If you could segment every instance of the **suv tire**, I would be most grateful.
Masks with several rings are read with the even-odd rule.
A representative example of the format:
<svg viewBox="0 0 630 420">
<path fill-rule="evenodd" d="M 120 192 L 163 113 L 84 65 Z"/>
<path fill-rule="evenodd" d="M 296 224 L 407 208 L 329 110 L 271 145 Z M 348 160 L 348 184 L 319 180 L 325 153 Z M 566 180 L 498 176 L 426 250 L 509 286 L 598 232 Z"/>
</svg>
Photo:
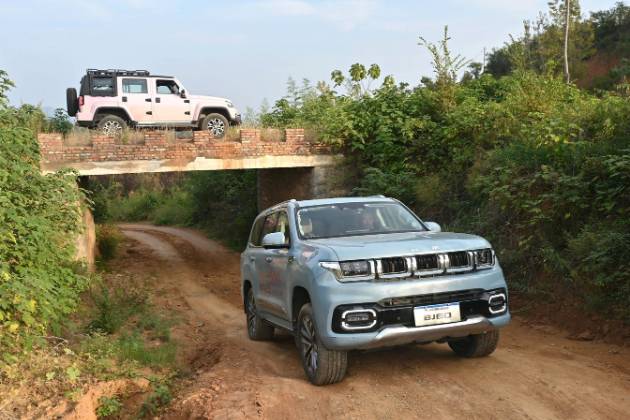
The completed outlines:
<svg viewBox="0 0 630 420">
<path fill-rule="evenodd" d="M 264 322 L 257 313 L 255 299 L 253 289 L 251 288 L 247 292 L 246 309 L 246 316 L 248 336 L 251 340 L 261 341 L 272 340 L 274 333 L 274 327 Z"/>
<path fill-rule="evenodd" d="M 326 349 L 319 338 L 315 325 L 312 307 L 310 303 L 303 305 L 299 313 L 298 318 L 296 335 L 298 336 L 299 350 L 304 370 L 310 382 L 315 385 L 324 385 L 339 382 L 344 378 L 347 368 L 347 352 L 343 351 L 337 351 Z"/>
<path fill-rule="evenodd" d="M 201 125 L 201 129 L 207 131 L 212 134 L 214 138 L 218 139 L 223 138 L 226 134 L 229 126 L 229 122 L 227 118 L 220 114 L 216 113 L 212 113 L 203 118 Z"/>
<path fill-rule="evenodd" d="M 67 111 L 68 115 L 72 117 L 76 116 L 76 115 L 78 111 L 78 100 L 77 93 L 76 89 L 72 88 L 68 88 L 66 91 L 67 107 Z"/>
<path fill-rule="evenodd" d="M 99 131 L 106 135 L 113 137 L 121 137 L 122 133 L 127 127 L 126 121 L 119 117 L 114 115 L 106 115 L 99 120 L 97 126 Z"/>
<path fill-rule="evenodd" d="M 487 356 L 494 352 L 497 346 L 499 338 L 499 331 L 494 330 L 484 333 L 471 335 L 463 339 L 453 340 L 448 342 L 449 347 L 459 356 L 470 358 Z"/>
</svg>

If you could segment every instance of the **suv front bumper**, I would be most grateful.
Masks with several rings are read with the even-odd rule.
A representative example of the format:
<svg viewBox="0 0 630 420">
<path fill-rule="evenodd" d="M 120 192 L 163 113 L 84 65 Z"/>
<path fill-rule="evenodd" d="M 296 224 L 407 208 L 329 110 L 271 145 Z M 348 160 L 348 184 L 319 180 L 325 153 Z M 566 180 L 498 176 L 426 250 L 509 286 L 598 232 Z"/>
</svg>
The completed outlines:
<svg viewBox="0 0 630 420">
<path fill-rule="evenodd" d="M 507 299 L 504 312 L 489 313 L 488 308 L 488 296 L 501 291 L 507 298 L 507 289 L 501 268 L 497 266 L 492 269 L 471 273 L 466 273 L 422 279 L 407 279 L 398 281 L 339 283 L 332 274 L 323 273 L 317 280 L 316 294 L 312 300 L 319 336 L 325 346 L 330 349 L 339 350 L 365 349 L 392 346 L 417 342 L 428 342 L 463 337 L 473 334 L 478 334 L 500 328 L 508 324 L 511 319 Z M 458 322 L 416 327 L 413 318 L 413 308 L 430 304 L 456 303 L 460 303 L 462 320 Z M 356 308 L 359 313 L 361 309 L 374 310 L 378 322 L 371 329 L 351 331 L 340 329 L 340 312 Z"/>
<path fill-rule="evenodd" d="M 395 346 L 417 342 L 424 343 L 445 339 L 463 337 L 473 334 L 479 334 L 497 329 L 508 324 L 512 316 L 507 311 L 505 314 L 492 318 L 487 318 L 481 315 L 470 317 L 463 321 L 454 323 L 419 327 L 395 326 L 386 327 L 372 333 L 347 334 L 342 336 L 326 337 L 323 341 L 327 348 L 339 350 L 366 349 Z"/>
</svg>

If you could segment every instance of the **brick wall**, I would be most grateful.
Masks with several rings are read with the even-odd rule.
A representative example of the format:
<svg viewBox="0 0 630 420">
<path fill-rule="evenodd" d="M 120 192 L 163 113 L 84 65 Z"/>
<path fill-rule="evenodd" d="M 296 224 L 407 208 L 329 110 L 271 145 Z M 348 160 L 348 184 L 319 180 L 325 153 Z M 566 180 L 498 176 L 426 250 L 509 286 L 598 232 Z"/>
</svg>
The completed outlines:
<svg viewBox="0 0 630 420">
<path fill-rule="evenodd" d="M 259 129 L 240 129 L 238 140 L 214 139 L 209 132 L 199 131 L 193 132 L 193 140 L 175 140 L 164 131 L 144 131 L 144 144 L 122 144 L 113 138 L 93 133 L 90 146 L 77 146 L 65 145 L 61 134 L 51 134 L 43 133 L 38 135 L 42 164 L 57 163 L 153 160 L 192 161 L 198 157 L 214 159 L 244 158 L 266 156 L 315 155 L 324 155 L 331 154 L 330 148 L 322 144 L 305 140 L 304 129 L 286 129 L 284 133 L 284 141 L 276 141 L 283 135 L 272 136 L 276 140 L 266 140 Z"/>
</svg>

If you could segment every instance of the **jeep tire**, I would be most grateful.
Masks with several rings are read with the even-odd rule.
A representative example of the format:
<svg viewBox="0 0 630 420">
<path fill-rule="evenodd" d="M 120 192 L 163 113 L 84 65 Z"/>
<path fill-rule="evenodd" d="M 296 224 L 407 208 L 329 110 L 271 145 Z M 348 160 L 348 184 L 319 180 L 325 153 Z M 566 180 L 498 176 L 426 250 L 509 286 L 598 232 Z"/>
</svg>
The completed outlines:
<svg viewBox="0 0 630 420">
<path fill-rule="evenodd" d="M 76 116 L 79 107 L 77 93 L 76 89 L 72 88 L 68 88 L 66 91 L 67 111 L 68 115 L 72 117 Z"/>
<path fill-rule="evenodd" d="M 497 346 L 499 338 L 499 331 L 495 330 L 494 331 L 490 331 L 480 334 L 476 334 L 460 339 L 452 340 L 448 342 L 449 346 L 458 356 L 470 358 L 487 356 L 494 352 Z"/>
<path fill-rule="evenodd" d="M 205 130 L 212 134 L 214 138 L 218 139 L 223 138 L 226 134 L 229 126 L 229 122 L 227 118 L 221 114 L 215 113 L 211 113 L 203 118 L 201 125 L 201 130 Z"/>
<path fill-rule="evenodd" d="M 312 307 L 310 303 L 306 303 L 301 309 L 298 316 L 297 329 L 300 356 L 304 370 L 310 382 L 315 385 L 325 385 L 339 382 L 344 378 L 347 368 L 347 352 L 330 350 L 323 345 L 319 337 L 315 324 Z"/>
<path fill-rule="evenodd" d="M 274 333 L 274 327 L 264 322 L 257 313 L 256 304 L 253 290 L 251 287 L 248 291 L 246 299 L 246 305 L 245 309 L 246 313 L 247 329 L 249 338 L 253 340 L 259 341 L 272 340 Z"/>
<path fill-rule="evenodd" d="M 123 130 L 127 129 L 127 124 L 125 120 L 115 115 L 106 115 L 98 121 L 97 127 L 99 131 L 103 134 L 113 137 L 121 137 Z"/>
</svg>

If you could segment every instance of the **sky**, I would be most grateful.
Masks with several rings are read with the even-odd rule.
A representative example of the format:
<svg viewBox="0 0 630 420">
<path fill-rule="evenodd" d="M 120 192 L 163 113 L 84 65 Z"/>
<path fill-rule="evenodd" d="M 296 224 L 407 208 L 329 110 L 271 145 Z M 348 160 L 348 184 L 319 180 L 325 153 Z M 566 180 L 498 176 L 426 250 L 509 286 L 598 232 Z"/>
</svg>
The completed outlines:
<svg viewBox="0 0 630 420">
<path fill-rule="evenodd" d="M 417 44 L 419 35 L 435 43 L 441 39 L 444 26 L 448 24 L 452 51 L 474 61 L 482 61 L 484 46 L 489 51 L 504 44 L 510 34 L 521 34 L 523 19 L 533 19 L 547 8 L 547 0 L 266 0 L 199 1 L 195 0 L 0 0 L 0 68 L 6 71 L 17 86 L 8 94 L 12 104 L 31 103 L 40 104 L 47 110 L 65 106 L 65 91 L 68 86 L 78 88 L 79 80 L 87 68 L 147 69 L 153 73 L 177 76 L 189 93 L 228 97 L 243 111 L 248 107 L 258 110 L 264 99 L 270 104 L 285 95 L 288 78 L 329 81 L 333 69 L 347 70 L 352 63 L 379 64 L 383 75 L 393 75 L 396 81 L 417 85 L 422 76 L 431 76 L 432 71 L 429 54 Z M 612 7 L 616 0 L 581 0 L 583 14 Z"/>
</svg>

